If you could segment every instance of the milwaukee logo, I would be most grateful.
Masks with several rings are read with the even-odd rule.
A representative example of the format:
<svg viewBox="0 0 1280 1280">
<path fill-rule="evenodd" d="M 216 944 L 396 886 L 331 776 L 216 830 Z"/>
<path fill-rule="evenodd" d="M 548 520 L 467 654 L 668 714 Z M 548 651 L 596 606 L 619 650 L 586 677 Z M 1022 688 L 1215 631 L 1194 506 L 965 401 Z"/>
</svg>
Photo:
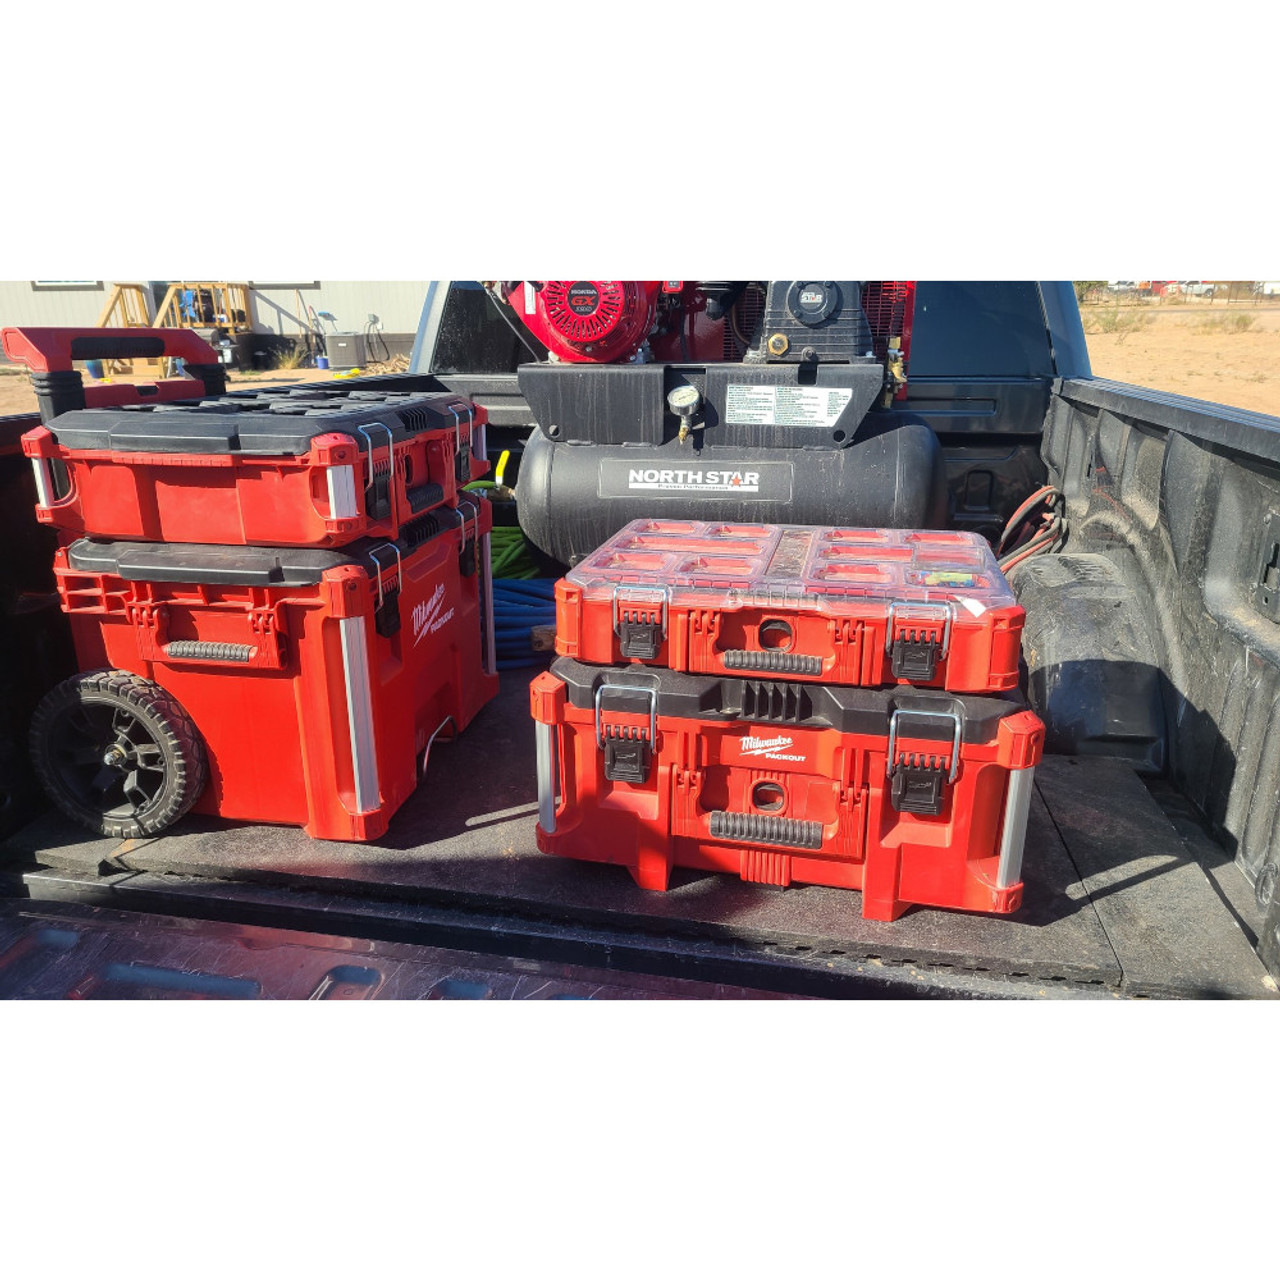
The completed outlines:
<svg viewBox="0 0 1280 1280">
<path fill-rule="evenodd" d="M 802 754 L 785 754 L 785 749 L 794 747 L 794 738 L 781 735 L 771 738 L 761 738 L 750 735 L 744 735 L 739 738 L 740 749 L 743 755 L 783 761 L 802 762 L 806 759 Z"/>
<path fill-rule="evenodd" d="M 414 606 L 412 617 L 415 646 L 426 634 L 434 634 L 451 619 L 455 611 L 452 607 L 442 615 L 440 611 L 445 598 L 445 586 L 439 583 L 429 599 L 421 602 Z"/>
<path fill-rule="evenodd" d="M 629 468 L 627 489 L 704 492 L 758 493 L 760 488 L 760 475 L 759 471 Z"/>
</svg>

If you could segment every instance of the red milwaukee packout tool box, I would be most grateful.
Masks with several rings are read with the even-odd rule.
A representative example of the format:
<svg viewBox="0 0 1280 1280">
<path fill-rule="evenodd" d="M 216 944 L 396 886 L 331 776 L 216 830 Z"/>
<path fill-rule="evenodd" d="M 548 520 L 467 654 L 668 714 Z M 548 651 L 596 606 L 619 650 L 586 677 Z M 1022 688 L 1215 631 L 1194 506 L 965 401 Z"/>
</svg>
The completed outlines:
<svg viewBox="0 0 1280 1280">
<path fill-rule="evenodd" d="M 38 494 L 37 519 L 71 533 L 107 539 L 226 545 L 335 547 L 365 536 L 393 538 L 419 515 L 440 505 L 455 503 L 461 488 L 486 473 L 484 408 L 451 393 L 393 392 L 307 387 L 273 392 L 235 393 L 205 402 L 73 410 L 24 435 L 23 450 L 33 460 Z"/>
<path fill-rule="evenodd" d="M 637 520 L 628 525 L 570 571 L 557 585 L 557 653 L 583 661 L 608 665 L 632 660 L 686 672 L 726 675 L 753 673 L 795 680 L 872 687 L 898 682 L 957 691 L 1000 691 L 1016 687 L 1024 613 L 982 537 L 961 532 L 756 525 L 666 520 Z"/>
<path fill-rule="evenodd" d="M 912 904 L 997 913 L 1013 912 L 1020 905 L 1022 852 L 1034 770 L 1042 753 L 1044 725 L 1016 696 L 962 695 L 899 686 L 880 690 L 686 674 L 635 665 L 605 668 L 560 658 L 530 686 L 537 731 L 539 795 L 538 846 L 549 854 L 626 866 L 641 888 L 665 890 L 673 866 L 727 872 L 753 882 L 785 886 L 794 882 L 860 889 L 864 917 L 891 921 Z"/>
<path fill-rule="evenodd" d="M 301 825 L 313 837 L 337 840 L 376 839 L 418 783 L 430 744 L 460 733 L 497 690 L 488 548 L 491 514 L 488 502 L 464 500 L 460 510 L 440 509 L 403 528 L 399 541 L 363 540 L 339 551 L 80 541 L 58 551 L 54 570 L 82 669 L 117 668 L 152 681 L 176 700 L 195 725 L 208 757 L 208 782 L 193 811 L 235 819 Z M 45 767 L 73 767 L 73 752 Z M 99 767 L 88 750 L 89 771 Z"/>
</svg>

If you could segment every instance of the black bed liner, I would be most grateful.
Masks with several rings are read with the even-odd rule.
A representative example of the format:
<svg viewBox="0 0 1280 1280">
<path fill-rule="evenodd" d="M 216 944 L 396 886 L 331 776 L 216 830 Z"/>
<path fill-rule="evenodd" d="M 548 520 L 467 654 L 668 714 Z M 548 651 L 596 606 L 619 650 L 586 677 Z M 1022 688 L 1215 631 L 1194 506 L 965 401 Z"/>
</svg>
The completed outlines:
<svg viewBox="0 0 1280 1280">
<path fill-rule="evenodd" d="M 666 895 L 639 890 L 623 868 L 551 858 L 536 851 L 534 741 L 527 696 L 528 671 L 505 674 L 501 694 L 456 743 L 434 747 L 427 777 L 382 840 L 368 845 L 315 842 L 296 829 L 188 818 L 161 838 L 125 842 L 90 837 L 49 814 L 0 845 L 10 894 L 466 949 L 808 994 L 1037 995 L 1058 992 L 1129 997 L 1275 997 L 1276 990 L 1253 950 L 1259 922 L 1246 895 L 1227 895 L 1202 859 L 1202 844 L 1185 838 L 1126 762 L 1100 757 L 1048 757 L 1038 771 L 1026 847 L 1024 907 L 1008 919 L 917 907 L 892 924 L 862 919 L 858 893 L 810 886 L 781 889 L 709 874 L 677 872 Z"/>
</svg>

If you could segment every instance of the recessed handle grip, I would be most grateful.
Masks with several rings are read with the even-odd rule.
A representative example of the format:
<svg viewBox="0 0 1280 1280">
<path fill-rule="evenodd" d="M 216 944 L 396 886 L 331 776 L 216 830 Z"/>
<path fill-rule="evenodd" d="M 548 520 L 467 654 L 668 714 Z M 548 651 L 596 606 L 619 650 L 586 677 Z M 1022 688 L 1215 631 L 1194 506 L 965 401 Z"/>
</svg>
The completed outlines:
<svg viewBox="0 0 1280 1280">
<path fill-rule="evenodd" d="M 768 815 L 715 810 L 710 815 L 710 833 L 713 838 L 736 841 L 751 844 L 763 844 L 811 850 L 821 850 L 823 839 L 823 827 L 821 823 Z"/>
<path fill-rule="evenodd" d="M 780 650 L 726 650 L 723 655 L 724 665 L 727 670 L 760 671 L 775 674 L 808 675 L 821 675 L 823 667 L 822 659 L 816 656 L 792 653 Z"/>
</svg>

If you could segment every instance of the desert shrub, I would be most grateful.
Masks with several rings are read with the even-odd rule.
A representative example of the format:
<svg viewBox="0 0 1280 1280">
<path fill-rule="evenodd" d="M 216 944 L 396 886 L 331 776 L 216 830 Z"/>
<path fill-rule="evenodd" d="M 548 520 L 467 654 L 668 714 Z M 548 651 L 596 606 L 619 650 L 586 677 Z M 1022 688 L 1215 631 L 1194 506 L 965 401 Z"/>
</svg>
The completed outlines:
<svg viewBox="0 0 1280 1280">
<path fill-rule="evenodd" d="M 1116 308 L 1107 308 L 1094 311 L 1084 319 L 1085 334 L 1114 334 L 1117 338 L 1117 342 L 1123 342 L 1131 333 L 1149 326 L 1154 322 L 1154 315 L 1140 311 Z"/>
<path fill-rule="evenodd" d="M 300 343 L 295 343 L 287 349 L 279 351 L 276 355 L 274 367 L 280 370 L 294 370 L 302 367 L 307 357 L 306 347 Z"/>
<path fill-rule="evenodd" d="M 1236 313 L 1205 318 L 1193 327 L 1193 332 L 1204 334 L 1219 333 L 1232 334 L 1245 332 L 1253 328 L 1256 318 L 1251 315 Z"/>
</svg>

